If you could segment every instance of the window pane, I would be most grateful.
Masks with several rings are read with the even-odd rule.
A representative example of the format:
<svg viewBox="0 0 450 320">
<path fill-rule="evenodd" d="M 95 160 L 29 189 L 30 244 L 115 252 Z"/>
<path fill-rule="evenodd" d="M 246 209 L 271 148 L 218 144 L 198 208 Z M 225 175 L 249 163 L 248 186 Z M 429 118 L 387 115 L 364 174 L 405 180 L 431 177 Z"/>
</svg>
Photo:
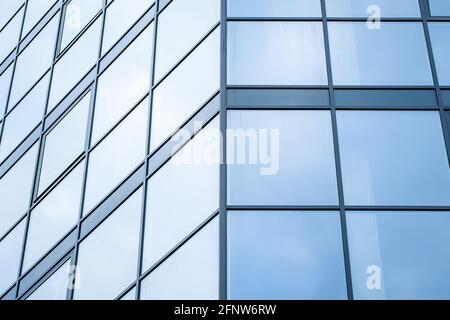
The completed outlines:
<svg viewBox="0 0 450 320">
<path fill-rule="evenodd" d="M 382 22 L 381 28 L 370 30 L 364 22 L 329 22 L 329 30 L 331 59 L 334 84 L 341 85 L 432 85 L 433 83 L 422 23 L 412 23 Z"/>
<path fill-rule="evenodd" d="M 57 13 L 46 26 L 22 52 L 17 59 L 13 83 L 11 92 L 10 105 L 15 105 L 17 102 L 49 68 L 53 60 L 58 26 L 58 15 Z"/>
<path fill-rule="evenodd" d="M 339 214 L 334 212 L 271 212 L 228 212 L 228 298 L 233 299 L 343 299 L 347 298 L 341 234 Z"/>
<path fill-rule="evenodd" d="M 148 269 L 210 216 L 219 207 L 219 145 L 220 141 L 214 138 L 219 126 L 218 119 L 215 119 L 165 165 L 151 177 L 148 183 L 146 229 L 144 251 L 144 270 Z M 194 162 L 192 156 L 205 153 L 212 149 L 218 151 L 211 158 L 204 161 Z"/>
<path fill-rule="evenodd" d="M 71 90 L 89 70 L 93 67 L 97 60 L 101 29 L 101 19 L 98 19 L 66 53 L 62 57 L 55 66 L 52 81 L 52 86 L 49 101 L 49 109 L 47 112 L 51 111 L 64 96 L 71 91 Z"/>
<path fill-rule="evenodd" d="M 439 113 L 435 112 L 381 111 L 342 111 L 337 114 L 345 199 L 348 205 L 402 205 L 437 206 L 450 204 L 450 173 Z"/>
<path fill-rule="evenodd" d="M 80 287 L 75 289 L 74 294 L 74 299 L 78 300 L 95 299 L 114 299 L 136 278 L 141 215 L 142 189 L 139 189 L 109 217 L 90 235 L 80 244 L 79 250 L 78 269 L 80 270 L 79 277 L 79 281 Z"/>
<path fill-rule="evenodd" d="M 108 7 L 106 11 L 105 29 L 103 39 L 102 52 L 104 53 L 108 51 L 120 38 L 145 12 L 154 2 L 154 0 L 133 0 L 133 4 L 131 6 L 128 0 L 115 0 L 113 4 Z M 151 40 L 148 44 L 153 43 Z"/>
<path fill-rule="evenodd" d="M 10 0 L 6 1 L 0 1 L 0 30 L 6 23 L 14 14 L 24 2 L 24 0 Z"/>
<path fill-rule="evenodd" d="M 23 270 L 27 270 L 30 267 L 59 240 L 70 231 L 71 227 L 76 225 L 80 211 L 81 190 L 84 170 L 84 162 L 82 162 L 31 212 Z"/>
<path fill-rule="evenodd" d="M 133 112 L 109 134 L 104 141 L 92 151 L 90 156 L 84 207 L 84 214 L 87 213 L 131 172 L 140 162 L 144 160 L 145 152 L 147 125 L 147 115 L 148 101 L 146 98 Z"/>
<path fill-rule="evenodd" d="M 338 201 L 334 152 L 330 112 L 326 111 L 229 111 L 228 116 L 228 126 L 231 130 L 228 135 L 227 147 L 228 177 L 228 203 L 235 205 L 336 205 Z"/>
<path fill-rule="evenodd" d="M 316 22 L 230 22 L 228 26 L 228 83 L 234 85 L 327 85 L 327 78 L 322 23 Z"/>
<path fill-rule="evenodd" d="M 4 292 L 17 278 L 22 248 L 22 243 L 24 235 L 25 225 L 25 221 L 22 221 L 19 225 L 14 228 L 0 243 L 0 275 L 1 273 L 0 282 L 0 294 L 4 293 Z"/>
<path fill-rule="evenodd" d="M 327 15 L 330 17 L 376 17 L 380 14 L 382 18 L 393 17 L 420 17 L 421 14 L 418 0 L 394 0 L 396 1 L 388 0 L 326 0 L 326 5 Z"/>
<path fill-rule="evenodd" d="M 23 10 L 22 8 L 8 24 L 4 29 L 0 31 L 0 63 L 11 53 L 18 43 L 20 30 L 22 25 L 23 14 Z"/>
<path fill-rule="evenodd" d="M 448 40 L 450 36 L 450 23 L 429 23 L 429 28 L 430 34 L 434 57 L 435 62 L 440 85 L 450 85 L 450 43 Z"/>
<path fill-rule="evenodd" d="M 218 28 L 190 56 L 155 89 L 153 100 L 152 120 L 151 151 L 157 147 L 199 108 L 220 88 L 220 32 Z"/>
<path fill-rule="evenodd" d="M 154 271 L 142 282 L 141 295 L 141 300 L 206 300 L 208 299 L 217 300 L 219 291 L 219 223 L 218 218 L 216 218 L 202 229 Z"/>
<path fill-rule="evenodd" d="M 136 289 L 135 287 L 132 289 L 118 300 L 127 301 L 135 300 L 136 293 Z"/>
<path fill-rule="evenodd" d="M 448 231 L 450 226 L 450 212 L 352 212 L 347 215 L 347 223 L 354 294 L 356 299 L 450 299 L 450 280 L 448 276 L 450 269 L 450 248 L 446 245 L 450 240 L 450 235 Z"/>
<path fill-rule="evenodd" d="M 220 21 L 220 1 L 216 0 L 175 0 L 169 4 L 167 8 L 159 15 L 158 25 L 156 55 L 155 76 L 155 80 L 159 80 L 165 74 L 197 43 L 201 40 L 214 25 Z"/>
<path fill-rule="evenodd" d="M 0 116 L 3 116 L 6 106 L 8 96 L 10 87 L 12 73 L 13 69 L 12 65 L 10 65 L 0 76 Z"/>
<path fill-rule="evenodd" d="M 73 0 L 68 3 L 66 8 L 64 22 L 63 33 L 61 43 L 61 50 L 63 50 L 79 33 L 102 8 L 102 0 Z M 90 50 L 95 51 L 95 49 L 93 48 Z"/>
<path fill-rule="evenodd" d="M 431 14 L 433 16 L 450 16 L 450 2 L 447 0 L 428 0 L 430 8 Z"/>
<path fill-rule="evenodd" d="M 42 120 L 45 110 L 49 81 L 49 73 L 40 80 L 40 81 L 25 97 L 6 118 L 0 145 L 0 162 L 6 158 L 29 134 L 37 125 Z"/>
<path fill-rule="evenodd" d="M 42 164 L 41 174 L 39 184 L 39 192 L 44 191 L 80 154 L 84 151 L 86 136 L 87 121 L 91 94 L 89 92 L 61 121 L 57 126 L 49 132 L 45 139 L 45 146 Z"/>
<path fill-rule="evenodd" d="M 148 92 L 150 83 L 150 72 L 152 52 L 153 23 L 149 28 L 140 35 L 113 63 L 99 78 L 96 101 L 93 131 L 93 144 L 97 141 L 134 105 Z"/>
<path fill-rule="evenodd" d="M 321 17 L 321 7 L 320 0 L 245 0 L 228 0 L 228 16 L 231 17 Z"/>
<path fill-rule="evenodd" d="M 24 29 L 22 34 L 22 38 L 27 34 L 52 6 L 52 5 L 58 1 L 55 0 L 28 0 L 26 12 L 24 25 Z"/>
<path fill-rule="evenodd" d="M 37 145 L 34 145 L 0 180 L 0 202 L 2 207 L 2 211 L 0 215 L 0 237 L 25 213 L 29 206 L 30 198 L 34 175 L 36 157 L 38 149 Z"/>
<path fill-rule="evenodd" d="M 66 296 L 69 283 L 68 284 L 69 279 L 68 279 L 70 268 L 70 260 L 64 264 L 40 286 L 25 300 L 66 300 Z"/>
</svg>

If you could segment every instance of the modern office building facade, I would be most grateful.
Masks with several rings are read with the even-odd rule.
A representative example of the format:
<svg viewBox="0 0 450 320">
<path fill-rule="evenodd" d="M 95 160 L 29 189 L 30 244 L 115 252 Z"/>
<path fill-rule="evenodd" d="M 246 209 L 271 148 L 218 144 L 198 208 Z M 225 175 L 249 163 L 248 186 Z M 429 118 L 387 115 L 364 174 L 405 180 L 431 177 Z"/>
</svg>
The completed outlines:
<svg viewBox="0 0 450 320">
<path fill-rule="evenodd" d="M 123 299 L 450 299 L 450 0 L 2 0 L 0 6 L 0 299 Z"/>
</svg>

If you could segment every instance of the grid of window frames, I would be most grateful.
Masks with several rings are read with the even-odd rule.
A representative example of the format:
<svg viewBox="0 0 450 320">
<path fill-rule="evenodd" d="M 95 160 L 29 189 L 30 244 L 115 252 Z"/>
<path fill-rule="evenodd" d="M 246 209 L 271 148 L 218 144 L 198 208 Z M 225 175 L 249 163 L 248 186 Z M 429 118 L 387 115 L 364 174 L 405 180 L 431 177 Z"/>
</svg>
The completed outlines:
<svg viewBox="0 0 450 320">
<path fill-rule="evenodd" d="M 359 299 L 450 298 L 450 284 L 444 280 L 450 268 L 450 251 L 445 247 L 450 223 L 450 172 L 449 168 L 450 62 L 450 6 L 444 0 L 282 0 L 13 0 L 0 3 L 0 299 Z M 207 133 L 228 129 L 279 130 L 279 167 L 276 175 L 261 175 L 259 166 L 219 164 L 226 154 L 235 152 L 229 148 L 206 165 L 183 161 L 196 151 L 211 148 Z M 176 139 L 170 138 L 178 132 L 189 132 Z"/>
</svg>

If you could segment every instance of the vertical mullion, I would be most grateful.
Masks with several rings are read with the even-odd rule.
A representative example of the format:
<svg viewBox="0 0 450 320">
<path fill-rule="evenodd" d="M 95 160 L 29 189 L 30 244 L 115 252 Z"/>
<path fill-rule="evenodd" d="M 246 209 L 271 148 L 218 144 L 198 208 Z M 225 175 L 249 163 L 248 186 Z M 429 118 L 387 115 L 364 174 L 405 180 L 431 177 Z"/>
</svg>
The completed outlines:
<svg viewBox="0 0 450 320">
<path fill-rule="evenodd" d="M 228 273 L 227 266 L 228 262 L 227 253 L 228 249 L 227 228 L 227 163 L 226 147 L 227 143 L 226 131 L 227 127 L 227 0 L 220 0 L 221 10 L 220 28 L 221 36 L 220 61 L 220 130 L 222 138 L 220 172 L 219 181 L 220 185 L 219 188 L 220 192 L 219 201 L 219 282 L 219 300 L 228 300 Z"/>
<path fill-rule="evenodd" d="M 148 96 L 149 102 L 148 100 L 147 131 L 147 136 L 145 158 L 145 172 L 142 190 L 141 218 L 140 233 L 138 251 L 138 257 L 135 291 L 135 299 L 140 301 L 141 295 L 141 282 L 140 277 L 142 273 L 143 269 L 144 242 L 145 236 L 145 231 L 146 213 L 148 182 L 147 176 L 148 172 L 148 166 L 150 150 L 150 145 L 152 122 L 153 96 L 153 84 L 155 76 L 155 71 L 156 49 L 157 39 L 159 0 L 156 0 L 154 5 L 155 7 L 155 17 L 153 21 L 153 42 L 151 67 L 150 76 L 150 83 Z"/>
<path fill-rule="evenodd" d="M 22 273 L 25 252 L 30 220 L 31 211 L 31 207 L 37 193 L 40 170 L 44 149 L 44 134 L 45 124 L 44 126 L 45 115 L 47 111 L 49 99 L 55 61 L 57 54 L 57 40 L 56 38 L 55 43 L 53 59 L 50 70 L 50 77 L 48 86 L 47 91 L 46 104 L 45 111 L 42 117 L 41 124 L 39 125 L 40 131 L 40 135 L 38 141 L 33 144 L 33 148 L 37 144 L 38 149 L 38 153 L 36 158 L 31 191 L 29 202 L 28 210 L 26 214 L 25 221 L 25 230 L 23 238 L 18 274 L 18 278 L 16 282 L 16 300 L 19 296 L 19 291 L 20 277 Z M 62 17 L 61 12 L 62 10 L 63 0 L 59 0 L 59 4 L 60 8 L 58 12 L 51 18 L 49 22 L 57 15 L 59 15 L 59 24 L 61 24 Z M 21 30 L 21 34 L 23 31 L 24 21 L 23 21 Z M 58 27 L 57 32 L 57 38 L 60 30 Z M 42 30 L 38 31 L 42 33 Z M 24 18 L 25 21 L 25 15 Z M 16 59 L 17 62 L 17 56 Z"/>
<path fill-rule="evenodd" d="M 338 135 L 335 98 L 331 64 L 331 57 L 329 41 L 328 25 L 325 0 L 321 0 L 322 18 L 324 38 L 326 62 L 327 66 L 327 73 L 330 99 L 333 139 L 337 179 L 338 196 L 340 212 L 341 234 L 342 238 L 343 252 L 348 300 L 354 300 L 350 260 L 348 238 L 346 218 L 344 194 L 342 173 Z"/>
<path fill-rule="evenodd" d="M 90 107 L 87 125 L 87 130 L 84 153 L 85 157 L 84 169 L 82 185 L 82 190 L 80 200 L 80 210 L 77 225 L 77 238 L 71 259 L 71 281 L 72 279 L 71 287 L 67 288 L 66 300 L 73 300 L 74 292 L 74 285 L 76 285 L 77 277 L 77 271 L 78 257 L 81 233 L 81 221 L 83 217 L 84 207 L 84 202 L 86 191 L 86 187 L 88 172 L 90 152 L 89 152 L 91 141 L 95 108 L 95 104 L 97 91 L 100 67 L 100 61 L 102 50 L 103 39 L 106 16 L 106 4 L 107 0 L 103 0 L 101 17 L 103 18 L 100 38 L 98 46 L 98 57 L 95 67 L 96 73 L 94 82 L 90 89 L 91 94 Z"/>
</svg>

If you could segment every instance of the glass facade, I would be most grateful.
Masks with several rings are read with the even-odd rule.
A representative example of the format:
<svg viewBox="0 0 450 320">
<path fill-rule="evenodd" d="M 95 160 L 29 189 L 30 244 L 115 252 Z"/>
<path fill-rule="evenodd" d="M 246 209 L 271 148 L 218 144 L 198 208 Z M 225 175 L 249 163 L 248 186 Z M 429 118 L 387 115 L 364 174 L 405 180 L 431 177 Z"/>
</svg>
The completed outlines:
<svg viewBox="0 0 450 320">
<path fill-rule="evenodd" d="M 450 1 L 443 0 L 0 0 L 0 299 L 37 300 L 155 300 L 172 299 L 289 300 L 450 299 L 450 251 L 446 244 L 450 237 Z"/>
</svg>

